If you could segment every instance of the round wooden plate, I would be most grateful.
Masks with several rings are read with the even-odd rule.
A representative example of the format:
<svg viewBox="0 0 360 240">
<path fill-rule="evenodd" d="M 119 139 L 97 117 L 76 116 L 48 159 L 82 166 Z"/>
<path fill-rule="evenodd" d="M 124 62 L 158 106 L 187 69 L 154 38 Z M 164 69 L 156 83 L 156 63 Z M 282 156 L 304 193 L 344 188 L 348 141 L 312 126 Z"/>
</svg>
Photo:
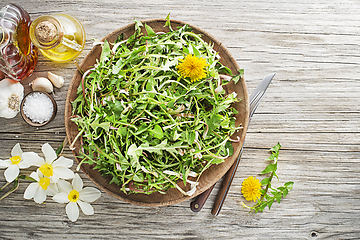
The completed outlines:
<svg viewBox="0 0 360 240">
<path fill-rule="evenodd" d="M 93 169 L 95 165 L 82 164 L 81 168 L 88 178 L 100 188 L 107 193 L 123 201 L 133 204 L 144 206 L 168 206 L 188 200 L 198 195 L 206 190 L 220 179 L 228 170 L 235 161 L 240 152 L 241 147 L 244 141 L 248 125 L 249 117 L 249 107 L 248 94 L 244 77 L 235 84 L 231 81 L 226 87 L 228 92 L 236 91 L 238 98 L 242 100 L 234 105 L 234 106 L 239 113 L 236 116 L 236 125 L 242 125 L 243 129 L 234 134 L 233 139 L 240 137 L 240 141 L 233 144 L 234 154 L 226 159 L 225 162 L 218 165 L 213 165 L 203 173 L 199 181 L 195 194 L 191 196 L 185 196 L 175 188 L 169 189 L 165 194 L 155 193 L 148 195 L 140 193 L 132 194 L 126 194 L 120 191 L 120 186 L 113 183 L 109 184 L 111 177 L 102 176 L 101 173 Z M 65 106 L 65 125 L 67 137 L 71 144 L 79 132 L 76 124 L 69 120 L 72 115 L 72 109 L 71 102 L 75 100 L 77 96 L 77 89 L 81 81 L 81 74 L 77 70 L 71 81 L 67 95 Z M 203 40 L 214 45 L 214 50 L 218 52 L 221 58 L 219 62 L 231 69 L 233 74 L 238 73 L 239 68 L 236 62 L 229 52 L 219 41 L 203 30 L 193 25 L 188 24 L 196 34 L 201 34 Z M 96 45 L 84 59 L 80 66 L 83 72 L 93 67 L 100 55 L 102 50 L 101 46 Z M 106 36 L 103 40 L 107 39 L 110 43 L 114 42 L 120 34 L 124 34 L 125 39 L 134 34 L 134 23 L 118 29 Z M 167 20 L 161 19 L 153 19 L 141 21 L 152 27 L 155 32 L 166 32 L 168 28 L 163 28 Z M 75 143 L 75 149 L 72 150 L 77 162 L 80 162 L 79 156 L 80 140 Z M 188 23 L 180 21 L 171 20 L 171 25 L 173 29 Z M 190 190 L 190 183 L 185 188 L 181 180 L 178 185 L 186 191 Z"/>
</svg>

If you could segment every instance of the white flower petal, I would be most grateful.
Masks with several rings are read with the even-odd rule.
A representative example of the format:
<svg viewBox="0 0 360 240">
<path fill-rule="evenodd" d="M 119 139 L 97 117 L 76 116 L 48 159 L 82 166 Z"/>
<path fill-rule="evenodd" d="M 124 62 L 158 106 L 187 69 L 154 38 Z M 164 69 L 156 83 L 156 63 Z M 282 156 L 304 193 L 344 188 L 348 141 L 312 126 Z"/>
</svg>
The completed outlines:
<svg viewBox="0 0 360 240">
<path fill-rule="evenodd" d="M 53 171 L 53 175 L 49 177 L 52 182 L 54 183 L 58 183 L 59 179 L 59 175 L 54 172 Z"/>
<path fill-rule="evenodd" d="M 11 152 L 11 155 L 14 156 L 18 156 L 22 157 L 23 152 L 21 148 L 19 143 L 17 143 L 13 148 Z"/>
<path fill-rule="evenodd" d="M 42 152 L 43 152 L 45 157 L 46 163 L 51 164 L 57 157 L 55 150 L 47 143 L 45 143 L 42 147 Z"/>
<path fill-rule="evenodd" d="M 41 187 L 40 186 L 37 182 L 32 182 L 34 183 L 30 183 L 28 187 L 26 189 L 24 193 L 24 198 L 27 199 L 32 199 L 35 195 L 37 188 Z"/>
<path fill-rule="evenodd" d="M 77 174 L 76 173 L 72 182 L 72 184 L 73 188 L 79 192 L 82 191 L 83 186 L 83 182 L 79 175 Z"/>
<path fill-rule="evenodd" d="M 47 189 L 48 190 L 45 190 L 47 196 L 53 196 L 57 194 L 58 192 L 59 194 L 59 191 L 57 186 L 58 185 L 54 183 L 50 183 L 50 184 Z"/>
<path fill-rule="evenodd" d="M 80 193 L 79 191 L 79 196 L 80 200 L 84 201 L 85 202 L 92 202 L 96 200 L 101 197 L 101 193 L 98 189 L 91 187 L 85 187 Z"/>
<path fill-rule="evenodd" d="M 0 168 L 7 168 L 11 166 L 12 164 L 11 160 L 0 160 Z"/>
<path fill-rule="evenodd" d="M 64 179 L 70 179 L 74 178 L 74 172 L 68 168 L 64 167 L 56 167 L 54 168 L 53 169 L 54 174 L 58 175 L 59 178 Z"/>
<path fill-rule="evenodd" d="M 67 181 L 60 179 L 57 183 L 59 190 L 59 192 L 63 192 L 67 194 L 67 196 L 70 192 L 71 191 L 73 190 L 72 185 Z"/>
<path fill-rule="evenodd" d="M 61 203 L 68 203 L 69 201 L 68 196 L 69 195 L 63 192 L 61 192 L 59 193 L 53 196 L 55 197 L 51 198 L 56 202 Z"/>
<path fill-rule="evenodd" d="M 79 215 L 79 210 L 77 204 L 74 202 L 69 202 L 66 206 L 66 212 L 69 219 L 74 222 L 78 219 Z"/>
<path fill-rule="evenodd" d="M 66 158 L 62 156 L 60 156 L 59 159 L 58 159 L 52 163 L 53 168 L 54 167 L 58 167 L 60 166 L 69 168 L 72 167 L 74 161 L 71 159 Z"/>
<path fill-rule="evenodd" d="M 28 162 L 23 160 L 18 164 L 18 167 L 21 169 L 25 169 L 30 167 L 30 163 L 29 165 Z"/>
<path fill-rule="evenodd" d="M 42 158 L 37 154 L 33 152 L 24 152 L 22 156 L 23 161 L 26 161 L 29 165 L 33 166 L 37 166 L 40 167 L 41 165 L 45 164 L 45 160 Z"/>
<path fill-rule="evenodd" d="M 30 177 L 37 181 L 38 183 L 40 180 L 38 173 L 39 171 L 35 172 L 32 172 L 30 175 Z"/>
<path fill-rule="evenodd" d="M 4 174 L 7 181 L 7 182 L 11 182 L 15 180 L 18 176 L 20 171 L 18 166 L 13 164 L 5 170 Z"/>
<path fill-rule="evenodd" d="M 92 215 L 94 214 L 94 210 L 92 206 L 88 203 L 87 202 L 83 202 L 80 200 L 77 201 L 77 202 L 80 207 L 82 211 L 85 215 Z"/>
<path fill-rule="evenodd" d="M 44 202 L 46 199 L 46 195 L 45 190 L 41 187 L 37 188 L 37 189 L 35 193 L 34 200 L 35 202 L 40 204 Z"/>
</svg>

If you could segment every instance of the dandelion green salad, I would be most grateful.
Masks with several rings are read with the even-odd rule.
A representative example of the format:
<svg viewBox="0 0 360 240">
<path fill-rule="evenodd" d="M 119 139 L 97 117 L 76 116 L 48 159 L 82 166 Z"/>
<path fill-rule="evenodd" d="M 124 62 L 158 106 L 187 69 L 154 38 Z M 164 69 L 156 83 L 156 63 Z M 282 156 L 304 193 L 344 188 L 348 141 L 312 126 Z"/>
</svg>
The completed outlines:
<svg viewBox="0 0 360 240">
<path fill-rule="evenodd" d="M 231 81 L 238 82 L 243 72 L 233 75 L 230 69 L 220 63 L 218 53 L 186 24 L 176 29 L 172 29 L 168 17 L 164 29 L 169 32 L 156 32 L 149 26 L 135 20 L 135 33 L 125 40 L 122 34 L 112 43 L 104 41 L 100 58 L 92 68 L 83 74 L 82 80 L 77 90 L 77 98 L 72 102 L 73 114 L 71 121 L 76 122 L 79 132 L 74 141 L 81 140 L 80 158 L 82 163 L 94 164 L 96 169 L 104 175 L 109 175 L 113 178 L 110 183 L 118 184 L 124 193 L 141 193 L 150 194 L 154 192 L 165 193 L 168 188 L 176 188 L 185 195 L 191 196 L 195 191 L 200 175 L 213 164 L 219 164 L 234 153 L 231 141 L 240 141 L 231 136 L 243 126 L 235 126 L 235 116 L 237 112 L 232 104 L 240 101 L 235 92 L 227 93 L 222 87 Z M 191 186 L 190 190 L 186 191 L 177 185 L 178 180 Z"/>
</svg>

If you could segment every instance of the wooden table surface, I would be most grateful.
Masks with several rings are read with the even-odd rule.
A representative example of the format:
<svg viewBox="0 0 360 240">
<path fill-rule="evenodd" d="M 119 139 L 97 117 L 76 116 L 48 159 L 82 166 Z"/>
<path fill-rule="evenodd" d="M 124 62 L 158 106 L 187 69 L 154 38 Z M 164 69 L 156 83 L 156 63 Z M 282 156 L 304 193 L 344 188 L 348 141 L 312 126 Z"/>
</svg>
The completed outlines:
<svg viewBox="0 0 360 240">
<path fill-rule="evenodd" d="M 199 26 L 222 42 L 245 71 L 245 79 L 250 94 L 262 78 L 273 72 L 277 73 L 253 118 L 247 133 L 242 160 L 222 210 L 218 216 L 211 215 L 211 209 L 220 184 L 218 184 L 202 210 L 197 213 L 190 211 L 190 201 L 166 207 L 141 207 L 123 202 L 103 192 L 101 198 L 93 203 L 95 214 L 89 217 L 81 213 L 75 224 L 67 218 L 64 205 L 53 202 L 50 197 L 41 206 L 32 200 L 24 200 L 23 194 L 29 182 L 23 180 L 16 191 L 0 202 L 0 239 L 352 239 L 359 238 L 360 228 L 360 97 L 360 2 L 355 0 L 301 0 L 248 0 L 198 1 L 142 0 L 133 1 L 113 0 L 16 0 L 18 4 L 28 11 L 32 19 L 44 14 L 67 13 L 79 19 L 84 26 L 87 36 L 86 47 L 76 61 L 81 62 L 92 47 L 93 39 L 101 39 L 109 33 L 138 19 L 165 18 L 169 12 L 172 19 L 179 20 Z M 58 64 L 51 62 L 40 54 L 34 74 L 22 82 L 25 87 L 25 94 L 30 91 L 29 83 L 38 76 L 46 76 L 49 70 L 65 77 L 65 86 L 54 93 L 58 106 L 56 118 L 48 125 L 39 128 L 27 126 L 19 114 L 13 119 L 0 118 L 0 159 L 9 159 L 12 147 L 19 142 L 23 150 L 40 153 L 41 145 L 48 142 L 55 148 L 60 146 L 65 137 L 64 116 L 65 99 L 71 79 L 76 70 L 74 63 Z M 294 180 L 294 188 L 280 204 L 274 203 L 271 210 L 266 209 L 263 213 L 249 214 L 242 206 L 241 182 L 250 175 L 262 178 L 259 174 L 265 167 L 269 149 L 278 142 L 282 144 L 277 171 L 280 181 L 273 181 L 275 186 Z M 79 172 L 86 186 L 95 186 L 83 173 Z M 66 146 L 63 156 L 74 159 L 70 150 Z M 0 169 L 0 186 L 5 184 L 4 172 Z M 1 7 L 13 1 L 1 0 Z"/>
</svg>

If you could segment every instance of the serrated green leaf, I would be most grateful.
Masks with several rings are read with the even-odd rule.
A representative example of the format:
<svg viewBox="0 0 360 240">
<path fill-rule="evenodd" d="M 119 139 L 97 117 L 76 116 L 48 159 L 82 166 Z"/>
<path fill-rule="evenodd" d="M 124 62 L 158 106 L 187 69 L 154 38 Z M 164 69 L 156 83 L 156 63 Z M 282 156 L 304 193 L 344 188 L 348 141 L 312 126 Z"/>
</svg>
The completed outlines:
<svg viewBox="0 0 360 240">
<path fill-rule="evenodd" d="M 133 179 L 134 181 L 139 182 L 144 182 L 144 176 L 139 172 L 135 174 L 134 173 Z"/>
<path fill-rule="evenodd" d="M 188 177 L 190 170 L 190 168 L 188 168 L 183 175 L 183 181 L 185 187 L 186 185 L 186 181 Z"/>
<path fill-rule="evenodd" d="M 163 139 L 164 135 L 162 128 L 158 125 L 156 125 L 153 127 L 155 128 L 149 131 L 154 135 L 152 136 L 158 139 Z"/>
<path fill-rule="evenodd" d="M 288 193 L 288 189 L 286 187 L 283 191 L 283 197 L 286 197 Z"/>
<path fill-rule="evenodd" d="M 270 164 L 259 174 L 264 174 L 272 172 L 275 170 L 275 164 Z"/>
<path fill-rule="evenodd" d="M 136 144 L 132 144 L 128 149 L 127 153 L 130 157 L 130 162 L 132 166 L 137 168 L 137 169 L 141 167 L 139 162 L 139 158 L 142 154 L 142 150 L 138 148 L 137 148 Z"/>
<path fill-rule="evenodd" d="M 279 143 L 277 144 L 269 150 L 272 152 L 279 152 L 280 148 L 281 148 L 281 144 Z"/>
<path fill-rule="evenodd" d="M 277 170 L 277 163 L 274 165 L 276 165 L 275 168 L 274 175 L 277 179 L 279 182 L 279 178 L 275 171 Z"/>
<path fill-rule="evenodd" d="M 56 156 L 59 156 L 63 149 L 63 146 L 64 142 L 63 142 L 60 147 L 57 148 L 56 152 Z"/>
<path fill-rule="evenodd" d="M 261 182 L 262 187 L 263 186 L 268 184 L 269 182 L 269 178 L 264 178 Z"/>
<path fill-rule="evenodd" d="M 169 27 L 169 30 L 172 31 L 173 31 L 172 27 L 171 26 L 170 17 L 170 13 L 168 13 L 167 17 L 164 19 L 166 19 L 166 23 L 165 23 L 164 27 Z"/>
<path fill-rule="evenodd" d="M 103 63 L 109 59 L 109 56 L 111 51 L 110 46 L 107 40 L 105 40 L 103 45 L 102 46 L 102 50 L 100 58 L 100 63 Z"/>
<path fill-rule="evenodd" d="M 200 57 L 201 55 L 198 49 L 193 45 L 190 46 L 192 46 L 192 50 L 193 54 L 197 57 Z"/>
<path fill-rule="evenodd" d="M 152 28 L 145 23 L 145 28 L 148 35 L 149 36 L 156 36 L 156 34 Z"/>
<path fill-rule="evenodd" d="M 195 139 L 196 135 L 195 131 L 191 131 L 189 134 L 188 142 L 190 145 L 193 144 Z"/>
<path fill-rule="evenodd" d="M 275 199 L 273 198 L 271 199 L 267 202 L 267 205 L 269 209 L 270 210 L 273 203 Z"/>
<path fill-rule="evenodd" d="M 238 69 L 239 73 L 239 74 L 242 78 L 244 75 L 244 69 Z"/>
<path fill-rule="evenodd" d="M 234 81 L 235 85 L 242 77 L 244 75 L 240 73 L 232 77 L 232 81 Z"/>
<path fill-rule="evenodd" d="M 286 187 L 287 187 L 287 189 L 291 190 L 293 188 L 294 182 L 288 182 L 283 185 Z"/>
</svg>

